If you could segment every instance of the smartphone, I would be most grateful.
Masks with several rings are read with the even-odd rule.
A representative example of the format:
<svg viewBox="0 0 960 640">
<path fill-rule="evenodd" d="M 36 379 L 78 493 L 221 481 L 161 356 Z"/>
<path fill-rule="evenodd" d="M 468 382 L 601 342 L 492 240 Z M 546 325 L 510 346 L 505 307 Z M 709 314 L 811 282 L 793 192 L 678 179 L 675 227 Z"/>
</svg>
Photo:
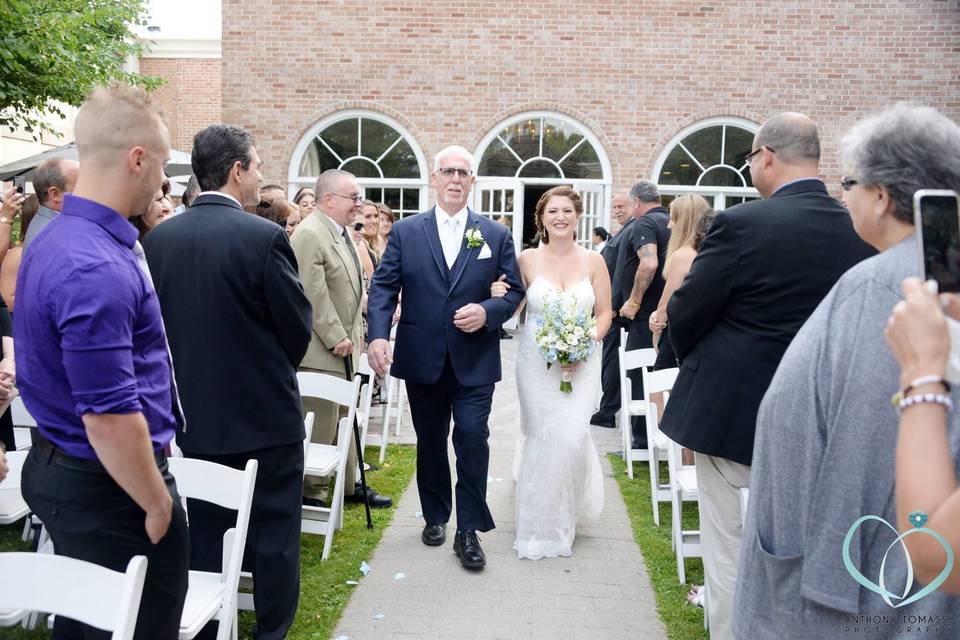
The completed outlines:
<svg viewBox="0 0 960 640">
<path fill-rule="evenodd" d="M 13 184 L 18 193 L 23 194 L 25 193 L 26 177 L 22 175 L 13 177 Z"/>
<path fill-rule="evenodd" d="M 960 293 L 960 194 L 951 190 L 923 190 L 916 191 L 914 198 L 914 220 L 917 238 L 920 245 L 922 274 L 924 281 L 931 279 L 936 281 L 941 293 Z"/>
</svg>

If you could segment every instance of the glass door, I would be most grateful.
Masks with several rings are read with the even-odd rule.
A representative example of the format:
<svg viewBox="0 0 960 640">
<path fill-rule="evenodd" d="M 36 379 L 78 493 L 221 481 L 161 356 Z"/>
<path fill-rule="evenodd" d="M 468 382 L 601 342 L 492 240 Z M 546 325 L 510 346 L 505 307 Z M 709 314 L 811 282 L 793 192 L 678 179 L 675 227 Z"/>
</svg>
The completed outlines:
<svg viewBox="0 0 960 640">
<path fill-rule="evenodd" d="M 472 208 L 475 213 L 485 216 L 498 223 L 503 224 L 511 229 L 516 251 L 518 255 L 522 247 L 522 237 L 523 221 L 522 216 L 523 186 L 520 180 L 507 178 L 483 178 L 477 180 L 473 190 L 473 199 Z M 517 329 L 519 317 L 515 315 L 503 325 L 505 329 Z"/>
</svg>

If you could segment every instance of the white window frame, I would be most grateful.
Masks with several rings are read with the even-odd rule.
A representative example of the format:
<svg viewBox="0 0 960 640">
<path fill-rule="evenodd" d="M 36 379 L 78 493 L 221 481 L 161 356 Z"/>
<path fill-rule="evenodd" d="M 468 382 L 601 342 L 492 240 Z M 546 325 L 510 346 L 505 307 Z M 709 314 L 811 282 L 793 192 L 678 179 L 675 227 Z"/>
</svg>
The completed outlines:
<svg viewBox="0 0 960 640">
<path fill-rule="evenodd" d="M 718 116 L 701 120 L 686 127 L 675 135 L 663 148 L 651 172 L 651 181 L 657 184 L 662 195 L 681 195 L 690 193 L 714 197 L 713 209 L 719 210 L 726 209 L 726 197 L 760 197 L 759 191 L 752 187 L 726 187 L 691 185 L 659 185 L 659 177 L 668 156 L 686 137 L 700 130 L 721 125 L 732 126 L 749 131 L 755 135 L 760 128 L 759 124 L 743 118 L 727 116 Z M 705 167 L 697 161 L 702 170 L 698 183 L 709 170 L 724 166 L 738 173 L 744 166 L 736 167 L 731 165 L 719 164 Z"/>
<path fill-rule="evenodd" d="M 358 177 L 357 181 L 364 192 L 369 188 L 415 188 L 419 190 L 419 200 L 418 211 L 427 210 L 429 194 L 429 173 L 427 161 L 419 144 L 406 128 L 395 120 L 383 114 L 373 111 L 353 109 L 335 112 L 320 120 L 309 129 L 294 148 L 288 169 L 288 197 L 293 197 L 299 189 L 306 186 L 313 188 L 318 176 L 299 176 L 300 163 L 309 146 L 317 137 L 321 131 L 334 124 L 342 121 L 361 118 L 375 120 L 395 130 L 410 146 L 416 157 L 420 178 L 384 178 L 379 166 L 374 159 L 356 155 L 346 158 L 341 158 L 341 166 L 358 158 L 370 160 L 381 174 L 381 178 Z"/>
<path fill-rule="evenodd" d="M 540 134 L 541 152 L 537 157 L 523 160 L 515 176 L 491 176 L 477 174 L 477 183 L 487 183 L 502 180 L 517 180 L 523 185 L 533 185 L 568 184 L 579 190 L 585 187 L 602 186 L 600 225 L 609 228 L 610 212 L 610 195 L 612 187 L 612 172 L 609 158 L 599 139 L 592 131 L 580 122 L 562 113 L 544 110 L 534 110 L 515 114 L 492 127 L 476 147 L 474 152 L 473 169 L 476 174 L 483 156 L 492 142 L 497 139 L 502 130 L 524 120 L 551 119 L 557 120 L 572 128 L 585 139 L 578 144 L 588 143 L 592 146 L 600 162 L 602 174 L 602 179 L 573 179 L 564 177 L 554 178 L 534 178 L 518 176 L 520 170 L 530 162 L 537 160 L 544 160 L 559 167 L 559 162 L 542 156 L 543 126 L 541 122 Z"/>
</svg>

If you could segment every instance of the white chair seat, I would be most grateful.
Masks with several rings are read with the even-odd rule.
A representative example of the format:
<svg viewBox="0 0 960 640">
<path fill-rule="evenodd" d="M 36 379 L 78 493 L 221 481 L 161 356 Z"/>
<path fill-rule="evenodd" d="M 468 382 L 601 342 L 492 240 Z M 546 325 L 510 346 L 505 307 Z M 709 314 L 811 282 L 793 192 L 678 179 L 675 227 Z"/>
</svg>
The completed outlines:
<svg viewBox="0 0 960 640">
<path fill-rule="evenodd" d="M 29 613 L 28 611 L 21 609 L 0 609 L 0 627 L 6 627 L 13 626 L 19 623 L 27 617 Z"/>
<path fill-rule="evenodd" d="M 693 467 L 685 466 L 677 470 L 677 483 L 680 489 L 686 494 L 694 494 L 691 499 L 695 499 L 698 488 L 697 487 L 696 469 Z M 686 500 L 686 495 L 684 497 Z"/>
<path fill-rule="evenodd" d="M 201 628 L 214 618 L 221 608 L 225 587 L 221 574 L 190 570 L 189 575 L 189 585 L 180 624 L 180 638 L 192 638 L 199 632 Z"/>
<path fill-rule="evenodd" d="M 633 400 L 628 403 L 628 409 L 631 416 L 642 416 L 646 414 L 646 402 L 643 400 Z"/>
<path fill-rule="evenodd" d="M 305 465 L 306 472 L 310 475 L 315 476 L 327 476 L 331 475 L 336 471 L 339 460 L 339 454 L 337 446 L 310 443 L 309 449 Z"/>
<path fill-rule="evenodd" d="M 0 485 L 0 524 L 11 524 L 26 516 L 30 510 L 22 496 L 19 487 L 15 488 L 5 488 Z"/>
</svg>

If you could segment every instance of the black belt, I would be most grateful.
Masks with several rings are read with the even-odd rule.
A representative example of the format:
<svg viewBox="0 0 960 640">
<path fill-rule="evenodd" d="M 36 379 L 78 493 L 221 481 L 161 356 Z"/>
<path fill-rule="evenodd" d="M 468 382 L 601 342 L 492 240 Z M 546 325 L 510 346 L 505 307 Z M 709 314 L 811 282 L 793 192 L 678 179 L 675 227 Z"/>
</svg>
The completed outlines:
<svg viewBox="0 0 960 640">
<path fill-rule="evenodd" d="M 38 433 L 36 441 L 33 445 L 33 449 L 37 450 L 41 455 L 44 461 L 48 463 L 53 461 L 71 468 L 98 473 L 109 473 L 98 459 L 81 458 L 64 453 L 61 449 Z M 166 463 L 166 455 L 161 451 L 154 451 L 154 458 L 161 469 Z"/>
</svg>

